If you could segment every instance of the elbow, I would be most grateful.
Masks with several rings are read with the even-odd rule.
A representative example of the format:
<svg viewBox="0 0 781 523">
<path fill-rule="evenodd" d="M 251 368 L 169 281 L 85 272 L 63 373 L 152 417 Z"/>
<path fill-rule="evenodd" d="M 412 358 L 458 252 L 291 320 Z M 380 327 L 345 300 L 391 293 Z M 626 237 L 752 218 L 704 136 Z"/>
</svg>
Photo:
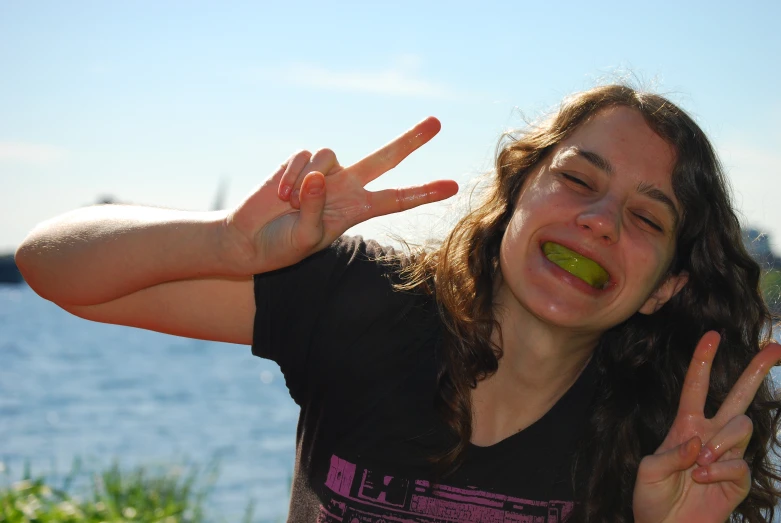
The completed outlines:
<svg viewBox="0 0 781 523">
<path fill-rule="evenodd" d="M 40 263 L 40 255 L 34 241 L 30 241 L 30 235 L 17 248 L 14 254 L 14 261 L 18 270 L 25 281 L 38 295 L 45 299 L 52 301 L 45 291 L 46 284 L 43 282 L 42 273 L 45 269 Z"/>
<path fill-rule="evenodd" d="M 18 269 L 22 272 L 23 275 L 30 270 L 35 261 L 37 248 L 36 245 L 39 241 L 36 234 L 37 227 L 30 232 L 29 232 L 16 249 L 14 253 L 14 260 Z"/>
<path fill-rule="evenodd" d="M 31 260 L 32 254 L 30 245 L 25 241 L 19 246 L 18 246 L 14 253 L 14 262 L 17 268 L 26 282 L 30 285 L 31 273 Z"/>
</svg>

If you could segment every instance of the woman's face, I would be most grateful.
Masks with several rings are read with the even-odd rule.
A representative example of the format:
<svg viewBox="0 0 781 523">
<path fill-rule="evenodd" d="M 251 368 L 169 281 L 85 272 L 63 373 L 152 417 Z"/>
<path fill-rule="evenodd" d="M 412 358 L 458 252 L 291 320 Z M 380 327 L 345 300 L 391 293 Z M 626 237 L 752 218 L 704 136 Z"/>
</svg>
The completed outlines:
<svg viewBox="0 0 781 523">
<path fill-rule="evenodd" d="M 498 298 L 504 304 L 510 299 L 544 322 L 585 332 L 603 332 L 638 312 L 653 313 L 681 288 L 687 276 L 667 276 L 667 269 L 673 257 L 677 226 L 681 210 L 672 189 L 671 175 L 675 159 L 674 149 L 650 129 L 638 111 L 624 107 L 612 107 L 598 112 L 551 152 L 527 179 L 503 238 L 500 254 L 501 284 Z"/>
</svg>

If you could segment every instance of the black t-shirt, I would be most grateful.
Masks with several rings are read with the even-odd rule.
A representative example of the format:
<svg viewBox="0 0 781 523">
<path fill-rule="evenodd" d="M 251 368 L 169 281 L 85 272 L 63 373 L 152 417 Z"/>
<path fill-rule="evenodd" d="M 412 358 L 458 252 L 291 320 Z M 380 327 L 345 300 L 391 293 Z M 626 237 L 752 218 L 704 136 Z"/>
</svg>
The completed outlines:
<svg viewBox="0 0 781 523">
<path fill-rule="evenodd" d="M 490 447 L 468 446 L 463 463 L 455 473 L 434 480 L 430 457 L 450 447 L 455 437 L 435 412 L 437 358 L 441 348 L 442 324 L 431 296 L 421 293 L 396 291 L 391 285 L 399 280 L 394 264 L 377 260 L 391 250 L 358 238 L 343 237 L 327 248 L 293 266 L 255 276 L 256 313 L 252 353 L 279 363 L 291 396 L 301 408 L 297 432 L 297 452 L 288 521 L 361 523 L 385 521 L 436 522 L 476 521 L 561 522 L 574 508 L 571 472 L 574 449 L 581 433 L 594 389 L 595 369 L 590 364 L 566 394 L 538 422 Z"/>
</svg>

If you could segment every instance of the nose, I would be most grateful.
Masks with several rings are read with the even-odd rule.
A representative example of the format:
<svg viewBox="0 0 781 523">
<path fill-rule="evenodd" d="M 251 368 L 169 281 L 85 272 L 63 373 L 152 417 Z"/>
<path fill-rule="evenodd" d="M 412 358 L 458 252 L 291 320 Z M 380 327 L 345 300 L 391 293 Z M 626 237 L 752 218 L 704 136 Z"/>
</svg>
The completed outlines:
<svg viewBox="0 0 781 523">
<path fill-rule="evenodd" d="M 621 222 L 621 217 L 620 206 L 608 199 L 602 199 L 585 208 L 577 217 L 576 222 L 577 226 L 583 230 L 591 233 L 597 238 L 605 243 L 610 244 L 617 242 L 620 236 Z"/>
</svg>

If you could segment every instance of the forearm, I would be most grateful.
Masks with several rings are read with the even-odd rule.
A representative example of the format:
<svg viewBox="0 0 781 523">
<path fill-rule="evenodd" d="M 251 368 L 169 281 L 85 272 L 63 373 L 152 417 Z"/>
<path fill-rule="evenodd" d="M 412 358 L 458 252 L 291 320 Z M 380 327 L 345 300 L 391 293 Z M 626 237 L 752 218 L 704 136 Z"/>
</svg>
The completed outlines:
<svg viewBox="0 0 781 523">
<path fill-rule="evenodd" d="M 233 276 L 235 271 L 226 260 L 231 249 L 224 233 L 225 211 L 196 212 L 123 205 L 102 205 L 77 209 L 41 223 L 33 229 L 16 251 L 16 261 L 25 279 L 39 295 L 54 302 L 76 305 L 91 305 L 103 303 L 162 282 L 218 275 Z"/>
</svg>

